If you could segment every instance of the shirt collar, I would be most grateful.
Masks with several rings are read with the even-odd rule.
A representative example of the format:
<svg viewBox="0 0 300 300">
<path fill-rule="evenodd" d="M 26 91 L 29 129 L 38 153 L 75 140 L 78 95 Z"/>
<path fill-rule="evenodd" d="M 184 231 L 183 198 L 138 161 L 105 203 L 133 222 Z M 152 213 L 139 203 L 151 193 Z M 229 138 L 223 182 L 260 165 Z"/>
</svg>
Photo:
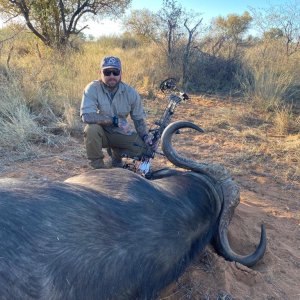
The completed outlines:
<svg viewBox="0 0 300 300">
<path fill-rule="evenodd" d="M 109 94 L 113 93 L 115 94 L 120 93 L 125 91 L 125 89 L 124 85 L 122 81 L 119 82 L 116 90 L 112 92 L 101 80 L 99 80 L 100 84 L 102 87 L 104 92 L 108 93 Z"/>
</svg>

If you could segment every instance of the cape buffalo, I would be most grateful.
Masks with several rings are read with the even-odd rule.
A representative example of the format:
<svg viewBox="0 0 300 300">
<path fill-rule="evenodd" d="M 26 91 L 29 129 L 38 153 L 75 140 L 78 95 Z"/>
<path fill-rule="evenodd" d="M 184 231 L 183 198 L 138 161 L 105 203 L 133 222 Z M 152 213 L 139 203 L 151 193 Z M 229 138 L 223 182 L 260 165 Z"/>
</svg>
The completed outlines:
<svg viewBox="0 0 300 300">
<path fill-rule="evenodd" d="M 248 266 L 255 264 L 264 254 L 266 246 L 266 237 L 264 227 L 262 227 L 261 241 L 255 252 L 247 256 L 241 256 L 232 251 L 227 240 L 227 228 L 239 199 L 239 190 L 227 171 L 220 166 L 200 164 L 180 157 L 172 147 L 171 138 L 174 132 L 183 127 L 189 127 L 199 130 L 193 123 L 177 122 L 168 126 L 162 138 L 163 150 L 169 160 L 177 166 L 188 170 L 162 170 L 154 173 L 153 180 L 148 180 L 130 171 L 123 169 L 94 170 L 69 179 L 63 183 L 45 183 L 0 179 L 0 299 L 79 299 L 154 299 L 160 290 L 179 277 L 191 260 L 204 249 L 207 244 L 212 242 L 219 253 L 229 260 L 237 261 Z"/>
</svg>

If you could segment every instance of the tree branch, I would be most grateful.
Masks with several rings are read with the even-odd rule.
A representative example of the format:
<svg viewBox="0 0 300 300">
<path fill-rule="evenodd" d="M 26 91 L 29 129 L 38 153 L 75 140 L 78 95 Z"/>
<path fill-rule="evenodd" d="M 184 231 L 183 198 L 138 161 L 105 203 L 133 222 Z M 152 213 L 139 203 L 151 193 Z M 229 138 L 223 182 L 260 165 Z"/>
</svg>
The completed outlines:
<svg viewBox="0 0 300 300">
<path fill-rule="evenodd" d="M 70 32 L 72 31 L 74 21 L 77 15 L 79 15 L 85 7 L 87 7 L 89 3 L 89 1 L 85 1 L 82 5 L 80 5 L 80 1 L 78 1 L 77 9 L 76 10 L 73 14 L 70 20 L 69 25 L 67 31 Z"/>
<path fill-rule="evenodd" d="M 24 0 L 22 0 L 19 2 L 18 2 L 14 0 L 9 0 L 9 1 L 17 6 L 20 10 L 22 14 L 25 19 L 27 27 L 39 38 L 47 45 L 49 45 L 49 40 L 44 37 L 43 35 L 38 32 L 32 24 L 30 20 L 29 15 L 30 11 L 26 4 Z"/>
<path fill-rule="evenodd" d="M 68 35 L 67 34 L 66 22 L 65 15 L 65 11 L 64 4 L 62 0 L 59 0 L 59 4 L 62 21 L 63 27 L 64 36 Z"/>
</svg>

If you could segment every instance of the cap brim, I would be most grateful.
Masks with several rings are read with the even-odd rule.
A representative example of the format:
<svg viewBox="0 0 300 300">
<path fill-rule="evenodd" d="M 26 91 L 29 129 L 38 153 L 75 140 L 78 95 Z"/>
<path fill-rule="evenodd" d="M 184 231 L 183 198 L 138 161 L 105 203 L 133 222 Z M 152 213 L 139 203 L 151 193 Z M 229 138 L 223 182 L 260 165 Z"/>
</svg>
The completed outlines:
<svg viewBox="0 0 300 300">
<path fill-rule="evenodd" d="M 106 66 L 101 68 L 102 70 L 107 69 L 113 69 L 111 68 L 121 70 L 119 67 L 114 66 Z"/>
</svg>

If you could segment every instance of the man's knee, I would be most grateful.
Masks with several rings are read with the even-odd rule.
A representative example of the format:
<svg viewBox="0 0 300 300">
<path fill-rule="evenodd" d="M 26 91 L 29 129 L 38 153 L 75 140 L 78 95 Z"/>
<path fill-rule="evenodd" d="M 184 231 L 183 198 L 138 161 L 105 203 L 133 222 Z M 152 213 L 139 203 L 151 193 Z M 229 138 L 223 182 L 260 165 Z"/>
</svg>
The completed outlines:
<svg viewBox="0 0 300 300">
<path fill-rule="evenodd" d="M 137 134 L 132 136 L 131 137 L 129 140 L 127 150 L 129 156 L 137 157 L 141 157 L 142 155 L 147 153 L 147 147 L 146 145 L 138 135 Z"/>
<path fill-rule="evenodd" d="M 108 146 L 107 138 L 104 130 L 102 126 L 97 124 L 87 124 L 84 129 L 84 136 L 85 140 L 94 141 L 100 139 L 102 144 L 103 149 L 104 148 L 107 148 Z"/>
<path fill-rule="evenodd" d="M 104 133 L 102 126 L 97 124 L 87 124 L 84 129 L 84 133 L 86 137 L 90 136 L 99 135 L 103 135 Z"/>
</svg>

